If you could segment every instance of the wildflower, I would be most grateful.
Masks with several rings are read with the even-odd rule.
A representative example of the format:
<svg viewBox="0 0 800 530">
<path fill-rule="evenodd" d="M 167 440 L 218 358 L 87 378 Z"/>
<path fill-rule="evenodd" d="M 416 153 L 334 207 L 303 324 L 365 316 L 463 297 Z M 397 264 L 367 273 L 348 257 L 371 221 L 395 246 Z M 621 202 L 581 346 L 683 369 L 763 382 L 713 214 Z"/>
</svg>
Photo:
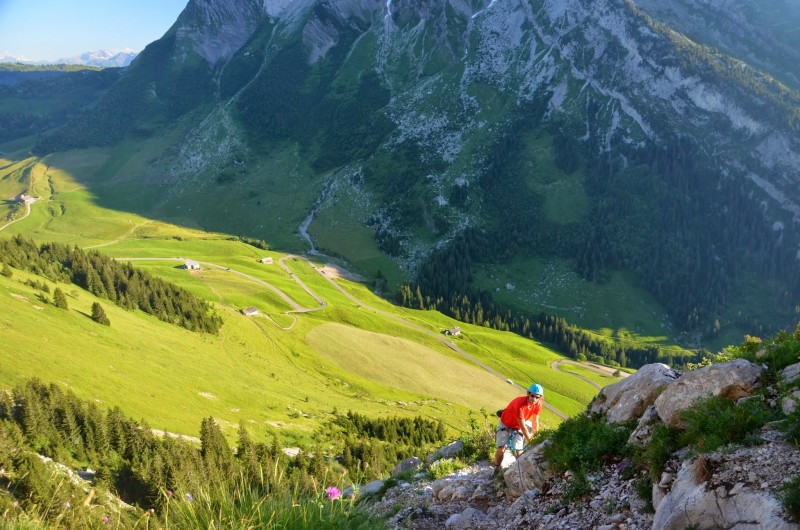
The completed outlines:
<svg viewBox="0 0 800 530">
<path fill-rule="evenodd" d="M 332 486 L 326 489 L 326 494 L 328 498 L 328 499 L 333 500 L 340 498 L 342 496 L 342 492 L 337 488 Z"/>
<path fill-rule="evenodd" d="M 192 501 L 193 499 L 192 495 L 190 493 L 186 493 L 185 496 L 186 500 L 188 501 Z"/>
<path fill-rule="evenodd" d="M 167 497 L 171 498 L 173 496 L 173 492 L 172 490 L 168 490 L 167 493 Z"/>
<path fill-rule="evenodd" d="M 109 523 L 109 519 L 108 517 L 104 517 L 103 516 L 102 521 L 104 524 L 108 524 Z"/>
<path fill-rule="evenodd" d="M 71 504 L 70 502 L 66 502 L 66 508 L 69 509 L 71 508 Z"/>
</svg>

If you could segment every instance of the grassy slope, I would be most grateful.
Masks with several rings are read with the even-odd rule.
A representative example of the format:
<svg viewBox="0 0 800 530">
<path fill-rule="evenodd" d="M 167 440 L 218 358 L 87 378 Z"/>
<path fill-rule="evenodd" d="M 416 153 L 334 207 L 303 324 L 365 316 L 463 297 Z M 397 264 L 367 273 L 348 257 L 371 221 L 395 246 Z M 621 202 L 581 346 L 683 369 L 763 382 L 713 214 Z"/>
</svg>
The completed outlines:
<svg viewBox="0 0 800 530">
<path fill-rule="evenodd" d="M 146 419 L 153 427 L 196 436 L 202 417 L 215 416 L 232 438 L 241 419 L 259 436 L 279 431 L 286 442 L 307 441 L 333 407 L 370 414 L 416 414 L 443 419 L 452 429 L 464 429 L 468 410 L 496 410 L 520 392 L 501 379 L 475 366 L 431 336 L 368 310 L 345 297 L 304 261 L 288 260 L 291 271 L 329 304 L 324 310 L 287 317 L 288 304 L 267 288 L 230 272 L 207 267 L 193 274 L 178 268 L 175 260 L 138 261 L 133 264 L 179 285 L 214 303 L 226 322 L 219 336 L 194 334 L 138 312 L 127 312 L 101 300 L 113 325 L 100 327 L 87 317 L 95 297 L 73 286 L 60 286 L 68 293 L 70 310 L 61 311 L 39 299 L 37 291 L 21 283 L 32 275 L 16 270 L 13 279 L 0 278 L 0 296 L 4 310 L 0 327 L 0 387 L 7 387 L 33 376 L 70 387 L 81 396 L 119 407 L 132 416 Z M 80 182 L 104 177 L 92 171 L 109 160 L 108 150 L 89 150 L 52 156 L 43 163 L 34 159 L 0 160 L 0 192 L 11 197 L 26 189 L 41 197 L 29 217 L 2 230 L 0 237 L 21 233 L 40 241 L 58 241 L 90 247 L 114 257 L 184 257 L 221 264 L 271 283 L 305 308 L 319 305 L 277 263 L 281 253 L 256 249 L 227 236 L 173 225 L 131 213 L 104 209 Z M 534 380 L 545 385 L 548 401 L 567 414 L 578 414 L 596 391 L 589 385 L 548 367 L 559 356 L 541 345 L 510 334 L 461 324 L 464 333 L 456 342 L 469 353 L 523 386 Z M 339 280 L 339 284 L 367 305 L 398 316 L 435 333 L 458 324 L 440 314 L 398 308 L 377 297 L 361 284 Z M 245 318 L 238 310 L 253 304 L 270 318 Z M 553 427 L 558 418 L 547 411 L 542 421 Z M 273 265 L 262 265 L 257 260 L 266 255 L 276 258 Z"/>
</svg>

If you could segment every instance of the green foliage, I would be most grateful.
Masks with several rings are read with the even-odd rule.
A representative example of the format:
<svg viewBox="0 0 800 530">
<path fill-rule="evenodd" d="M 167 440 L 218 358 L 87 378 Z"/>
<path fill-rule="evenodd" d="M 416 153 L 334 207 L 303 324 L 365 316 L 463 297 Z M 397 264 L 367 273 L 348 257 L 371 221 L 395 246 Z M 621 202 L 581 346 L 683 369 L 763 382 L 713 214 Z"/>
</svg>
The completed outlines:
<svg viewBox="0 0 800 530">
<path fill-rule="evenodd" d="M 568 482 L 567 482 L 564 493 L 564 503 L 571 503 L 588 495 L 591 491 L 591 486 L 584 472 L 576 472 Z"/>
<path fill-rule="evenodd" d="M 13 276 L 13 272 L 11 269 L 8 265 L 4 263 L 1 271 L 0 274 L 5 277 L 10 278 Z"/>
<path fill-rule="evenodd" d="M 218 426 L 212 418 L 204 419 L 201 426 L 201 448 L 171 436 L 158 439 L 144 422 L 138 423 L 127 418 L 117 409 L 109 410 L 104 416 L 93 403 L 84 402 L 55 386 L 32 381 L 13 390 L 13 399 L 3 398 L 0 410 L 0 464 L 12 480 L 0 481 L 0 499 L 9 498 L 20 506 L 11 514 L 14 521 L 29 519 L 58 527 L 98 527 L 102 517 L 124 517 L 117 526 L 126 528 L 141 524 L 154 517 L 164 524 L 182 528 L 209 527 L 210 521 L 223 518 L 236 528 L 272 527 L 282 521 L 290 528 L 372 527 L 374 521 L 356 509 L 352 502 L 339 499 L 334 490 L 325 493 L 324 486 L 340 486 L 344 476 L 340 467 L 328 461 L 318 447 L 313 456 L 301 455 L 291 460 L 282 455 L 279 446 L 252 442 L 241 425 L 239 446 L 235 455 L 222 436 Z M 141 507 L 129 513 L 112 516 L 98 505 L 106 495 L 86 496 L 67 477 L 45 465 L 35 452 L 69 463 L 77 461 L 98 470 L 95 486 L 110 485 L 123 500 Z"/>
<path fill-rule="evenodd" d="M 651 482 L 655 482 L 659 480 L 666 463 L 674 452 L 680 448 L 679 435 L 680 434 L 678 430 L 663 424 L 655 424 L 651 430 L 651 438 L 649 442 L 637 452 L 637 464 L 647 469 L 649 478 L 648 487 Z M 648 491 L 647 496 L 642 498 L 649 498 L 651 492 Z"/>
<path fill-rule="evenodd" d="M 110 326 L 110 321 L 100 303 L 94 302 L 91 309 L 91 319 L 96 322 L 103 325 Z"/>
<path fill-rule="evenodd" d="M 482 408 L 480 412 L 481 419 L 476 418 L 474 411 L 469 411 L 467 420 L 467 424 L 469 431 L 461 437 L 463 444 L 463 449 L 461 454 L 463 458 L 472 461 L 491 460 L 495 450 L 495 440 L 494 431 L 489 422 L 489 416 L 486 410 Z"/>
<path fill-rule="evenodd" d="M 461 469 L 463 469 L 467 466 L 462 461 L 452 458 L 445 459 L 441 459 L 436 461 L 431 464 L 428 470 L 428 474 L 431 479 L 435 480 L 451 474 Z"/>
<path fill-rule="evenodd" d="M 790 515 L 794 521 L 800 522 L 800 477 L 795 477 L 779 489 L 779 498 L 782 506 Z"/>
<path fill-rule="evenodd" d="M 204 487 L 187 497 L 174 496 L 169 499 L 164 511 L 167 524 L 177 528 L 228 528 L 233 529 L 274 528 L 303 530 L 309 528 L 316 528 L 334 530 L 341 528 L 362 530 L 383 528 L 382 522 L 371 517 L 358 506 L 353 499 L 345 499 L 336 495 L 336 491 L 327 492 L 323 485 L 307 495 L 295 490 L 279 490 L 265 496 L 261 491 L 252 488 L 248 482 L 240 479 L 230 487 L 218 489 Z M 321 484 L 327 486 L 330 482 L 323 480 Z"/>
<path fill-rule="evenodd" d="M 223 321 L 212 309 L 210 304 L 185 290 L 133 267 L 129 263 L 121 264 L 110 258 L 97 252 L 86 253 L 77 247 L 53 243 L 38 245 L 32 240 L 17 236 L 12 238 L 0 239 L 0 253 L 15 267 L 45 276 L 54 281 L 72 282 L 100 297 L 108 299 L 127 310 L 139 309 L 160 319 L 194 331 L 217 333 Z M 35 281 L 33 286 L 49 292 L 47 283 Z"/>
<path fill-rule="evenodd" d="M 795 411 L 788 415 L 783 423 L 783 428 L 786 433 L 786 439 L 791 443 L 800 446 L 800 406 Z"/>
<path fill-rule="evenodd" d="M 367 478 L 378 478 L 390 472 L 397 462 L 423 453 L 445 440 L 446 430 L 441 422 L 428 420 L 418 416 L 414 418 L 370 418 L 348 410 L 348 414 L 336 414 L 332 422 L 342 433 L 343 443 L 341 465 L 353 476 L 363 476 Z"/>
<path fill-rule="evenodd" d="M 61 126 L 67 121 L 75 117 L 97 101 L 119 77 L 121 69 L 103 69 L 73 65 L 51 65 L 42 67 L 29 65 L 0 65 L 0 143 L 36 134 L 40 134 Z"/>
<path fill-rule="evenodd" d="M 68 304 L 66 296 L 62 290 L 58 287 L 56 287 L 53 294 L 53 305 L 58 308 L 63 309 L 68 309 Z"/>
<path fill-rule="evenodd" d="M 790 365 L 800 362 L 800 322 L 791 334 L 784 331 L 778 332 L 773 338 L 766 340 L 757 337 L 745 336 L 745 342 L 738 347 L 731 347 L 725 353 L 725 358 L 744 358 L 756 364 L 768 364 L 770 374 L 774 377 L 779 372 Z"/>
<path fill-rule="evenodd" d="M 434 309 L 461 321 L 504 331 L 510 331 L 523 336 L 552 344 L 570 358 L 598 362 L 612 366 L 637 367 L 660 361 L 668 361 L 670 365 L 677 366 L 699 360 L 706 354 L 700 351 L 680 356 L 665 352 L 658 346 L 651 344 L 631 344 L 598 337 L 579 328 L 561 317 L 543 313 L 536 315 L 513 312 L 495 301 L 491 293 L 484 290 L 479 291 L 469 286 L 474 277 L 474 265 L 492 243 L 488 235 L 480 231 L 468 229 L 461 234 L 447 247 L 434 251 L 426 263 L 421 267 L 416 284 L 404 284 L 397 290 L 396 299 L 400 305 L 417 309 Z"/>
<path fill-rule="evenodd" d="M 553 442 L 545 448 L 544 454 L 555 470 L 570 470 L 576 473 L 584 473 L 598 469 L 610 460 L 624 457 L 627 451 L 627 441 L 632 429 L 628 427 L 619 425 L 606 423 L 601 416 L 591 416 L 583 414 L 562 423 L 549 439 Z"/>
<path fill-rule="evenodd" d="M 769 409 L 760 397 L 752 397 L 737 405 L 720 396 L 712 396 L 699 402 L 692 407 L 680 413 L 680 417 L 687 424 L 679 436 L 679 445 L 683 447 L 690 446 L 701 453 L 713 451 L 728 444 L 744 442 L 748 434 L 761 427 L 773 418 Z"/>
</svg>

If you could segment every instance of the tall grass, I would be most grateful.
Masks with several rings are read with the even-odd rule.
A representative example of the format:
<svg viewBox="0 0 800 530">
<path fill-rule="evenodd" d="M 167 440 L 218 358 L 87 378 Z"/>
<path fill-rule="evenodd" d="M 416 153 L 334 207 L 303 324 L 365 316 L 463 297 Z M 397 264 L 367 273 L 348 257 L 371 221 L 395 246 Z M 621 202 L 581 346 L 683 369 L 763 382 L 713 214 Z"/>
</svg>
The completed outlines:
<svg viewBox="0 0 800 530">
<path fill-rule="evenodd" d="M 370 516 L 353 498 L 346 498 L 337 487 L 318 483 L 313 494 L 304 493 L 298 485 L 274 489 L 266 493 L 260 492 L 242 478 L 230 488 L 204 489 L 200 491 L 178 495 L 169 495 L 164 509 L 165 529 L 171 528 L 178 529 L 187 528 L 215 530 L 219 528 L 248 530 L 277 528 L 284 529 L 378 529 L 384 527 L 382 520 Z"/>
</svg>

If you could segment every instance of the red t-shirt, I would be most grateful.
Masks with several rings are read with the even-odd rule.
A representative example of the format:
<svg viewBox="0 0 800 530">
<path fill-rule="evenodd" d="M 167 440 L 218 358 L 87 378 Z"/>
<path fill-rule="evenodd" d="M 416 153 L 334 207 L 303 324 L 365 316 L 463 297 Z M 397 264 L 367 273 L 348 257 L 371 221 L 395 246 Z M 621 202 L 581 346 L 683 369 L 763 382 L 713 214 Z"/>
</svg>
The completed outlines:
<svg viewBox="0 0 800 530">
<path fill-rule="evenodd" d="M 501 422 L 506 426 L 513 429 L 519 430 L 519 420 L 522 419 L 524 421 L 540 414 L 542 407 L 542 400 L 539 400 L 529 405 L 527 396 L 522 396 L 512 400 L 504 410 L 500 418 Z"/>
</svg>

